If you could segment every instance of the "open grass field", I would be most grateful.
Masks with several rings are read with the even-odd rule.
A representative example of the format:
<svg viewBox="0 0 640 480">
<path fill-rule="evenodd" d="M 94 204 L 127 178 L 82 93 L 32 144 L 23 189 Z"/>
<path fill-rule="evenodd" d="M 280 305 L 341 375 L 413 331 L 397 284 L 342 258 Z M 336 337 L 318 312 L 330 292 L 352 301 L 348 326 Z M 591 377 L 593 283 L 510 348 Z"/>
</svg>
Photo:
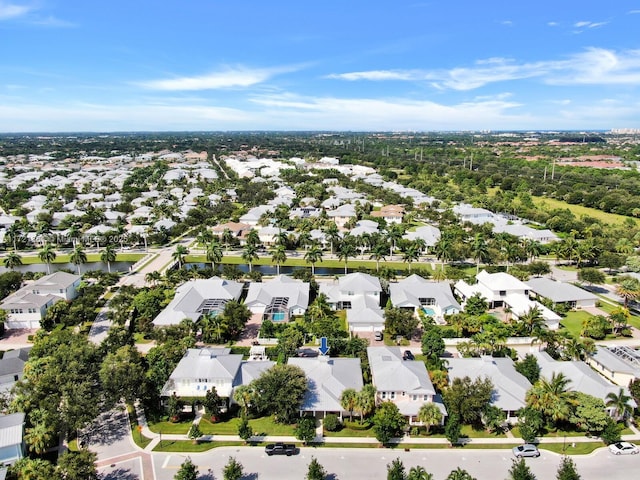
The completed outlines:
<svg viewBox="0 0 640 480">
<path fill-rule="evenodd" d="M 582 323 L 586 320 L 592 316 L 592 315 L 587 312 L 583 311 L 571 311 L 567 313 L 566 317 L 561 320 L 561 326 L 565 328 L 570 334 L 576 338 L 580 338 L 580 334 L 582 329 Z"/>
<path fill-rule="evenodd" d="M 614 225 L 620 225 L 629 219 L 635 220 L 634 218 L 605 212 L 599 210 L 578 205 L 570 204 L 564 201 L 542 197 L 537 197 L 533 196 L 532 200 L 535 205 L 545 210 L 559 209 L 568 209 L 579 218 L 584 215 L 601 220 L 602 222 Z"/>
</svg>

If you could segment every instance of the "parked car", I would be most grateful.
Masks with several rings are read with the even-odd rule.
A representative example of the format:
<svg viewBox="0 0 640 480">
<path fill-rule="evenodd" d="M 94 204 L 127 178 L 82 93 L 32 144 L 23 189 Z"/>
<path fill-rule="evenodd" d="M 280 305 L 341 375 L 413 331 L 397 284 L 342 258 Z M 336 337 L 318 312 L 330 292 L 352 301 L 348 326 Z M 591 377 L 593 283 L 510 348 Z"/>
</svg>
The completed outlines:
<svg viewBox="0 0 640 480">
<path fill-rule="evenodd" d="M 627 442 L 622 441 L 609 445 L 609 451 L 615 455 L 630 454 L 636 454 L 640 453 L 640 448 L 633 443 Z"/>
<path fill-rule="evenodd" d="M 405 350 L 403 354 L 403 360 L 414 360 L 415 358 L 413 354 L 410 350 Z"/>
<path fill-rule="evenodd" d="M 515 456 L 519 458 L 524 457 L 539 457 L 540 453 L 536 445 L 532 444 L 524 444 L 513 448 L 512 451 Z"/>
<path fill-rule="evenodd" d="M 376 341 L 380 341 L 383 340 L 383 333 L 380 331 L 376 331 L 374 335 L 374 337 Z"/>
<path fill-rule="evenodd" d="M 265 452 L 268 456 L 277 455 L 285 455 L 290 456 L 296 454 L 296 448 L 294 444 L 286 444 L 280 442 L 272 444 L 265 445 Z"/>
</svg>

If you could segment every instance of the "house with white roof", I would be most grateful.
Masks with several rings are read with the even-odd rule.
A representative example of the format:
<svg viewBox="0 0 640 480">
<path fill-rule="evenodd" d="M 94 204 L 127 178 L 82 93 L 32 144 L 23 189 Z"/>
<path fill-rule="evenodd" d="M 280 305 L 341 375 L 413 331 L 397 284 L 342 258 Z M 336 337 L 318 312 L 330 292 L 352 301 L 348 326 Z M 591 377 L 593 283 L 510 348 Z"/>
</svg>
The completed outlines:
<svg viewBox="0 0 640 480">
<path fill-rule="evenodd" d="M 339 229 L 345 229 L 345 225 L 352 219 L 357 217 L 354 205 L 350 204 L 344 204 L 333 210 L 327 211 L 327 216 L 332 219 L 336 224 Z"/>
<path fill-rule="evenodd" d="M 548 328 L 554 330 L 559 329 L 560 316 L 543 305 L 539 302 L 529 299 L 529 286 L 511 275 L 504 272 L 490 274 L 484 270 L 476 276 L 477 284 L 470 285 L 463 280 L 459 280 L 454 286 L 454 292 L 464 301 L 477 294 L 488 302 L 490 309 L 508 306 L 514 318 L 518 318 L 537 307 Z"/>
<path fill-rule="evenodd" d="M 246 214 L 242 215 L 239 219 L 240 223 L 249 224 L 247 225 L 257 226 L 263 215 L 267 214 L 271 214 L 275 209 L 275 205 L 261 205 L 250 209 Z"/>
<path fill-rule="evenodd" d="M 595 307 L 598 300 L 597 296 L 587 291 L 572 284 L 554 280 L 543 277 L 534 277 L 525 282 L 529 287 L 529 294 L 534 297 L 547 299 L 553 302 L 553 306 L 560 304 L 564 304 L 570 308 L 576 308 Z"/>
<path fill-rule="evenodd" d="M 203 398 L 210 389 L 214 386 L 218 395 L 230 401 L 235 387 L 248 384 L 272 366 L 274 362 L 266 360 L 260 361 L 242 361 L 242 354 L 231 354 L 229 348 L 196 348 L 188 349 L 161 390 L 161 397 L 168 397 L 174 394 L 178 397 Z"/>
<path fill-rule="evenodd" d="M 28 359 L 30 351 L 32 347 L 27 347 L 6 351 L 0 361 L 0 394 L 8 394 L 16 382 L 20 381 L 23 377 L 24 367 Z"/>
<path fill-rule="evenodd" d="M 426 225 L 418 227 L 412 231 L 407 231 L 403 236 L 403 238 L 409 240 L 414 241 L 419 239 L 423 241 L 427 247 L 434 247 L 439 240 L 441 236 L 441 232 L 437 227 L 429 225 Z"/>
<path fill-rule="evenodd" d="M 380 305 L 380 299 L 382 288 L 378 278 L 365 273 L 353 273 L 340 277 L 336 280 L 319 282 L 319 291 L 327 296 L 327 301 L 334 309 L 339 310 L 343 309 L 347 310 L 347 322 L 351 332 L 365 332 L 382 331 L 384 327 L 384 315 Z"/>
<path fill-rule="evenodd" d="M 349 234 L 355 237 L 366 235 L 371 235 L 379 232 L 379 225 L 377 222 L 370 220 L 359 220 L 356 224 L 354 228 L 349 231 Z"/>
<path fill-rule="evenodd" d="M 245 305 L 250 309 L 252 313 L 262 315 L 263 319 L 269 319 L 275 322 L 287 322 L 294 316 L 304 315 L 308 306 L 309 300 L 310 285 L 300 280 L 284 275 L 279 275 L 270 280 L 262 282 L 250 282 L 248 292 L 245 301 Z"/>
<path fill-rule="evenodd" d="M 463 378 L 468 376 L 472 380 L 488 378 L 493 384 L 493 389 L 490 401 L 491 405 L 498 407 L 506 414 L 506 422 L 513 424 L 517 422 L 517 411 L 526 406 L 526 394 L 532 385 L 523 375 L 516 371 L 513 360 L 508 357 L 501 358 L 488 356 L 484 356 L 477 358 L 447 358 L 448 377 L 451 384 L 455 378 Z"/>
<path fill-rule="evenodd" d="M 24 436 L 25 414 L 22 412 L 18 412 L 7 415 L 0 415 L 0 465 L 11 465 L 25 456 L 26 449 L 25 447 Z"/>
<path fill-rule="evenodd" d="M 423 425 L 416 417 L 423 403 L 432 402 L 438 406 L 443 414 L 443 420 L 447 413 L 441 398 L 437 395 L 429 376 L 424 362 L 415 360 L 403 360 L 402 352 L 400 347 L 388 347 L 367 347 L 367 354 L 371 370 L 372 382 L 376 390 L 376 404 L 387 401 L 393 402 L 398 408 L 401 414 L 409 418 L 409 425 Z"/>
<path fill-rule="evenodd" d="M 391 303 L 397 308 L 413 310 L 417 316 L 420 310 L 426 315 L 435 319 L 437 323 L 445 324 L 445 315 L 450 315 L 461 312 L 462 308 L 453 295 L 450 284 L 446 282 L 435 282 L 429 281 L 417 275 L 414 274 L 396 283 L 391 283 L 389 286 Z"/>
<path fill-rule="evenodd" d="M 307 379 L 307 388 L 300 410 L 301 415 L 306 413 L 323 418 L 329 413 L 337 414 L 342 420 L 343 415 L 353 413 L 347 411 L 341 406 L 340 399 L 344 390 L 349 389 L 360 391 L 363 386 L 363 379 L 360 358 L 335 358 L 321 355 L 317 357 L 304 358 L 292 357 L 288 358 L 288 364 L 295 365 L 302 369 Z"/>
<path fill-rule="evenodd" d="M 588 355 L 585 361 L 588 365 L 614 383 L 620 386 L 628 387 L 633 380 L 640 379 L 640 351 L 628 346 L 618 345 L 608 347 L 597 345 L 594 352 Z"/>
<path fill-rule="evenodd" d="M 217 315 L 223 312 L 226 302 L 233 300 L 238 300 L 242 293 L 243 284 L 235 281 L 213 277 L 209 279 L 198 279 L 189 281 L 178 287 L 174 298 L 152 322 L 156 326 L 178 325 L 183 319 L 188 319 L 195 323 L 203 315 L 208 314 Z"/>
<path fill-rule="evenodd" d="M 459 218 L 461 222 L 469 221 L 475 223 L 482 223 L 490 221 L 494 214 L 490 211 L 486 209 L 482 208 L 473 207 L 467 204 L 459 204 L 453 207 L 454 214 Z"/>
<path fill-rule="evenodd" d="M 532 352 L 536 357 L 540 370 L 540 376 L 550 380 L 553 375 L 563 374 L 570 382 L 567 389 L 584 393 L 600 399 L 606 403 L 608 394 L 612 393 L 617 395 L 621 388 L 627 396 L 631 397 L 628 388 L 613 384 L 595 371 L 586 363 L 582 361 L 561 361 L 555 360 L 546 351 Z M 607 408 L 609 415 L 614 415 L 616 410 L 612 407 Z M 637 407 L 636 403 L 632 398 L 628 403 L 633 408 Z"/>
<path fill-rule="evenodd" d="M 69 301 L 75 298 L 81 280 L 80 276 L 63 272 L 56 272 L 45 276 L 21 288 L 4 299 L 0 305 L 0 309 L 7 311 L 6 329 L 35 329 L 40 328 L 40 322 L 44 317 L 48 308 L 58 301 L 64 300 Z"/>
</svg>

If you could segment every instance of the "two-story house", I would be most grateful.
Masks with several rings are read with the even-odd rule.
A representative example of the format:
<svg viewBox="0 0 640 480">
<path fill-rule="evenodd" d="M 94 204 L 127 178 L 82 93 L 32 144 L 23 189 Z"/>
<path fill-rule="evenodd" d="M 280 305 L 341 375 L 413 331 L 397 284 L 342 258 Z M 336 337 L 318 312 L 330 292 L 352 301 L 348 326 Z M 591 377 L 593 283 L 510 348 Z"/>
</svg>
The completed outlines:
<svg viewBox="0 0 640 480">
<path fill-rule="evenodd" d="M 250 283 L 245 303 L 252 313 L 261 314 L 264 319 L 269 319 L 275 322 L 286 322 L 293 316 L 304 315 L 308 306 L 309 300 L 310 285 L 300 280 L 289 277 L 285 275 L 279 275 L 272 279 L 262 282 L 254 282 Z"/>
</svg>

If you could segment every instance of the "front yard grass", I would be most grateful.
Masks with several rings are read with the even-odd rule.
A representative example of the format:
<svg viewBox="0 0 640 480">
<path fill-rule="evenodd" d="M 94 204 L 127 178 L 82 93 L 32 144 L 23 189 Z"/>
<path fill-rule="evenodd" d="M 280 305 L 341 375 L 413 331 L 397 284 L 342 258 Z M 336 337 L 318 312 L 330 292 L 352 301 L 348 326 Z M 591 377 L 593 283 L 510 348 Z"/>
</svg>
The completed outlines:
<svg viewBox="0 0 640 480">
<path fill-rule="evenodd" d="M 178 422 L 163 421 L 159 422 L 149 423 L 149 428 L 152 432 L 156 433 L 171 434 L 187 434 L 192 424 L 192 419 L 188 420 L 185 420 Z"/>
<path fill-rule="evenodd" d="M 592 315 L 585 311 L 571 311 L 567 313 L 566 317 L 561 320 L 561 324 L 570 334 L 576 338 L 580 338 L 580 334 L 582 330 L 582 325 L 584 321 L 592 317 Z"/>
<path fill-rule="evenodd" d="M 269 416 L 249 420 L 249 424 L 253 430 L 254 435 L 259 436 L 271 435 L 272 436 L 294 436 L 294 425 L 290 425 L 277 423 Z M 237 435 L 238 424 L 240 419 L 235 417 L 228 420 L 212 423 L 207 419 L 203 417 L 200 423 L 200 429 L 204 435 Z"/>
<path fill-rule="evenodd" d="M 127 408 L 132 435 L 133 440 L 136 445 L 143 449 L 151 443 L 152 439 L 146 437 L 141 433 L 141 429 L 138 424 L 134 406 L 127 403 L 126 409 Z"/>
</svg>

